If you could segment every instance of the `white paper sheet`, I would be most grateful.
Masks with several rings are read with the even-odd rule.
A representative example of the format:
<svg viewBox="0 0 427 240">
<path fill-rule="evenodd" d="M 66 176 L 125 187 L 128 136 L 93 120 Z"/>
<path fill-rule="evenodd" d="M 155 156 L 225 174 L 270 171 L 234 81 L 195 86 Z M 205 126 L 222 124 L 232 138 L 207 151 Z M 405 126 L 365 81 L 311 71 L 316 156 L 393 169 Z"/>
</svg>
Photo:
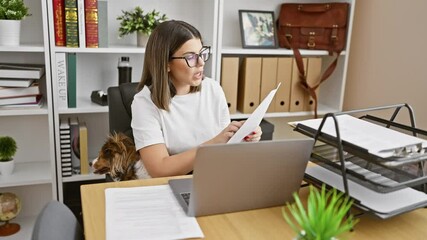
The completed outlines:
<svg viewBox="0 0 427 240">
<path fill-rule="evenodd" d="M 276 89 L 271 90 L 270 92 L 264 99 L 261 103 L 250 116 L 236 133 L 231 137 L 227 143 L 238 143 L 240 142 L 256 128 L 261 122 L 273 98 L 281 84 L 280 82 L 276 88 Z"/>
<path fill-rule="evenodd" d="M 422 139 L 418 138 L 381 126 L 347 115 L 338 115 L 337 119 L 340 131 L 340 135 L 341 139 L 348 142 L 365 149 L 370 153 L 383 158 L 393 156 L 395 149 L 400 149 L 403 147 L 413 146 L 419 144 L 421 144 L 423 148 L 427 147 L 427 141 Z M 297 124 L 301 124 L 316 130 L 318 129 L 322 120 L 323 119 L 313 119 L 288 123 L 294 126 Z M 330 116 L 326 121 L 322 129 L 322 132 L 335 137 L 336 136 L 335 125 L 333 120 Z"/>
<path fill-rule="evenodd" d="M 348 180 L 348 185 L 350 196 L 360 201 L 361 204 L 379 213 L 379 216 L 384 218 L 395 215 L 402 212 L 414 209 L 427 205 L 427 194 L 410 188 L 406 188 L 388 193 L 380 193 L 376 192 L 350 180 Z M 306 168 L 306 173 L 331 186 L 343 192 L 344 192 L 343 181 L 342 176 L 339 175 L 320 166 L 310 166 Z"/>
<path fill-rule="evenodd" d="M 106 240 L 119 240 L 123 239 L 130 240 L 138 240 L 147 239 L 154 240 L 173 239 L 196 238 L 203 238 L 204 236 L 197 222 L 195 217 L 188 217 L 179 204 L 168 184 L 159 186 L 136 187 L 130 188 L 109 188 L 105 190 L 106 222 Z"/>
</svg>

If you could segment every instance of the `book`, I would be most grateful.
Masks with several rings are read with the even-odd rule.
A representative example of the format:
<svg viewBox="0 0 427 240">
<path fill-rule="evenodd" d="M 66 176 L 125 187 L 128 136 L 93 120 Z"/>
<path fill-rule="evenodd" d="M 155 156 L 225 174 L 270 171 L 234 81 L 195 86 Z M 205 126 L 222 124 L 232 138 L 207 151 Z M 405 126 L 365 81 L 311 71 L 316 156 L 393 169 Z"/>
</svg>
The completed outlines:
<svg viewBox="0 0 427 240">
<path fill-rule="evenodd" d="M 0 106 L 0 110 L 10 110 L 35 109 L 39 109 L 43 107 L 44 103 L 43 96 L 38 102 L 34 103 L 20 104 L 6 105 Z"/>
<path fill-rule="evenodd" d="M 72 170 L 71 149 L 71 131 L 68 119 L 61 118 L 60 121 L 59 125 L 60 143 L 60 148 L 61 152 L 60 156 L 61 160 L 61 166 L 62 176 L 71 176 L 72 174 Z"/>
<path fill-rule="evenodd" d="M 68 53 L 67 56 L 67 86 L 68 92 L 67 90 L 68 100 L 68 108 L 76 108 L 77 106 L 77 79 L 76 73 L 77 69 L 76 68 L 76 53 Z"/>
<path fill-rule="evenodd" d="M 88 130 L 85 122 L 80 121 L 79 124 L 79 133 L 80 153 L 80 174 L 89 174 L 89 167 L 88 148 Z"/>
<path fill-rule="evenodd" d="M 79 34 L 78 17 L 77 4 L 77 0 L 65 0 L 64 4 L 65 18 L 65 26 L 66 46 L 69 47 L 79 47 Z"/>
<path fill-rule="evenodd" d="M 73 170 L 73 174 L 80 174 L 80 151 L 79 130 L 79 122 L 77 117 L 70 117 L 69 119 L 71 147 L 71 158 Z"/>
<path fill-rule="evenodd" d="M 86 47 L 85 25 L 85 1 L 88 1 L 86 0 L 77 0 L 77 4 L 78 22 L 78 35 L 79 47 L 82 48 Z"/>
<path fill-rule="evenodd" d="M 28 87 L 36 80 L 34 79 L 14 79 L 0 78 L 0 87 Z"/>
<path fill-rule="evenodd" d="M 68 100 L 67 77 L 67 58 L 66 53 L 56 53 L 55 55 L 56 67 L 56 73 L 57 79 L 56 77 L 57 85 L 57 97 L 58 107 L 59 109 L 68 108 Z"/>
<path fill-rule="evenodd" d="M 107 48 L 109 44 L 108 41 L 108 2 L 105 0 L 98 0 L 98 42 L 98 46 L 101 48 Z"/>
<path fill-rule="evenodd" d="M 30 64 L 8 64 L 0 63 L 0 78 L 9 78 L 30 79 L 39 79 L 44 75 L 45 69 L 44 65 Z"/>
<path fill-rule="evenodd" d="M 17 97 L 4 98 L 0 98 L 0 106 L 8 105 L 21 104 L 30 104 L 32 103 L 37 104 L 41 99 L 42 95 L 40 94 L 38 95 L 29 95 Z"/>
<path fill-rule="evenodd" d="M 85 3 L 85 25 L 86 47 L 88 48 L 98 48 L 99 44 L 98 43 L 98 0 L 85 0 L 84 5 Z"/>
<path fill-rule="evenodd" d="M 55 45 L 58 46 L 66 46 L 65 37 L 65 15 L 64 0 L 53 0 L 53 13 L 54 23 L 55 41 Z"/>
<path fill-rule="evenodd" d="M 31 86 L 27 87 L 0 87 L 0 98 L 16 97 L 30 95 L 35 95 L 40 94 L 39 84 L 37 82 L 33 82 L 33 83 Z"/>
</svg>

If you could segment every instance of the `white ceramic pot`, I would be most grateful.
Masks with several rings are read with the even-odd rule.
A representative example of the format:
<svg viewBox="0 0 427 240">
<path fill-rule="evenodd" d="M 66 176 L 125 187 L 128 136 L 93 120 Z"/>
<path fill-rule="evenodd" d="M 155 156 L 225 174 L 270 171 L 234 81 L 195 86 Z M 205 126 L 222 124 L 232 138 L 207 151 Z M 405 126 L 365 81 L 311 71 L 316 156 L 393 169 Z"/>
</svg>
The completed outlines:
<svg viewBox="0 0 427 240">
<path fill-rule="evenodd" d="M 20 34 L 21 20 L 0 20 L 0 46 L 18 46 L 20 43 Z"/>
<path fill-rule="evenodd" d="M 12 174 L 14 169 L 15 161 L 13 160 L 9 161 L 0 161 L 0 175 L 4 176 L 8 176 Z"/>
<path fill-rule="evenodd" d="M 147 35 L 141 32 L 138 32 L 137 35 L 137 46 L 140 47 L 145 47 L 147 43 L 149 36 L 150 35 Z"/>
</svg>

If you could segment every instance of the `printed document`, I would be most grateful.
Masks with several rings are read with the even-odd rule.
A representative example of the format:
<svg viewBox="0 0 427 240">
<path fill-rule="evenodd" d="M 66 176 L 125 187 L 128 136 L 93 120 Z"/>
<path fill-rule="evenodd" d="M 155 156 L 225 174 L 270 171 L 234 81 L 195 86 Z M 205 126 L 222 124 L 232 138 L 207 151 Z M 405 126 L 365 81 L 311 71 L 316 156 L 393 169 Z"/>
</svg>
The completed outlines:
<svg viewBox="0 0 427 240">
<path fill-rule="evenodd" d="M 154 240 L 173 239 L 196 238 L 203 238 L 204 236 L 197 222 L 195 217 L 188 217 L 179 204 L 168 184 L 158 186 L 135 187 L 129 188 L 109 188 L 105 190 L 106 222 L 106 240 L 118 240 L 122 239 L 131 240 L 147 239 Z"/>
<path fill-rule="evenodd" d="M 251 133 L 261 122 L 269 106 L 277 91 L 281 84 L 279 82 L 278 86 L 269 93 L 251 115 L 245 122 L 237 132 L 231 137 L 227 143 L 238 143 L 242 141 L 242 139 Z"/>
<path fill-rule="evenodd" d="M 337 119 L 339 127 L 341 139 L 347 142 L 363 148 L 372 154 L 384 158 L 393 156 L 403 148 L 407 148 L 411 149 L 414 148 L 418 149 L 427 147 L 427 142 L 426 140 L 409 135 L 357 118 L 349 115 L 338 115 Z M 313 119 L 289 123 L 290 125 L 295 126 L 301 124 L 316 130 L 318 129 L 322 120 L 321 118 L 317 119 Z M 328 117 L 322 129 L 322 132 L 334 137 L 336 136 L 335 124 L 332 117 Z"/>
</svg>

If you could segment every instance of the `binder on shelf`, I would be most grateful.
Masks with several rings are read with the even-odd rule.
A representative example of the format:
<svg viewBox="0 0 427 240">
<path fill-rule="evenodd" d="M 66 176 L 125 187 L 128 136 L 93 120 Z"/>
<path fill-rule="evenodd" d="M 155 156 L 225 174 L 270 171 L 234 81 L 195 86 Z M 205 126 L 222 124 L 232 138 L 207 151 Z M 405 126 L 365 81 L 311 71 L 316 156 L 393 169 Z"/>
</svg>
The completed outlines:
<svg viewBox="0 0 427 240">
<path fill-rule="evenodd" d="M 85 122 L 80 121 L 79 124 L 79 139 L 80 159 L 80 174 L 89 174 L 89 168 L 88 149 L 88 130 Z"/>
<path fill-rule="evenodd" d="M 270 92 L 272 88 L 273 90 L 277 85 L 277 70 L 278 58 L 276 57 L 265 57 L 263 58 L 262 59 L 261 80 L 260 89 L 260 99 L 264 99 Z M 270 104 L 267 110 L 267 112 L 275 112 L 275 104 L 274 104 Z M 276 96 L 275 96 L 272 101 L 274 103 L 276 100 Z"/>
<path fill-rule="evenodd" d="M 292 58 L 288 57 L 279 57 L 277 67 L 277 86 L 280 82 L 281 86 L 276 93 L 276 98 L 274 103 L 276 112 L 290 112 L 290 95 L 291 91 L 292 69 Z"/>
<path fill-rule="evenodd" d="M 76 65 L 77 65 L 76 53 L 68 53 L 67 56 L 67 84 L 68 92 L 67 90 L 68 98 L 68 107 L 71 108 L 76 108 L 77 106 L 77 69 Z"/>
<path fill-rule="evenodd" d="M 294 60 L 293 58 L 292 77 L 291 83 L 290 104 L 290 112 L 300 112 L 304 110 L 304 103 L 306 91 L 304 90 L 300 84 L 298 67 L 297 69 L 295 58 Z M 303 61 L 304 67 L 307 68 L 307 58 L 303 58 Z M 305 68 L 305 72 L 308 72 L 307 71 Z"/>
<path fill-rule="evenodd" d="M 57 75 L 56 79 L 57 83 L 57 98 L 58 108 L 61 109 L 68 108 L 68 85 L 67 87 L 68 82 L 67 77 L 68 79 L 67 66 L 67 54 L 65 53 L 55 53 L 56 69 L 56 75 Z"/>
<path fill-rule="evenodd" d="M 221 84 L 227 101 L 228 107 L 230 114 L 236 113 L 237 107 L 237 99 L 238 85 L 239 63 L 239 57 L 222 57 L 221 76 Z"/>
<path fill-rule="evenodd" d="M 261 77 L 261 71 L 262 57 L 247 57 L 243 59 L 243 62 L 239 71 L 238 94 L 237 110 L 243 113 L 251 113 L 258 107 L 260 100 L 259 98 Z"/>
<path fill-rule="evenodd" d="M 309 86 L 313 86 L 318 82 L 320 77 L 321 77 L 322 59 L 319 57 L 309 57 L 307 61 L 307 82 Z M 304 110 L 307 111 L 313 111 L 314 109 L 314 100 L 305 90 L 305 94 L 304 105 L 305 103 Z M 316 96 L 319 97 L 319 88 L 318 88 L 314 91 L 316 92 Z"/>
</svg>

